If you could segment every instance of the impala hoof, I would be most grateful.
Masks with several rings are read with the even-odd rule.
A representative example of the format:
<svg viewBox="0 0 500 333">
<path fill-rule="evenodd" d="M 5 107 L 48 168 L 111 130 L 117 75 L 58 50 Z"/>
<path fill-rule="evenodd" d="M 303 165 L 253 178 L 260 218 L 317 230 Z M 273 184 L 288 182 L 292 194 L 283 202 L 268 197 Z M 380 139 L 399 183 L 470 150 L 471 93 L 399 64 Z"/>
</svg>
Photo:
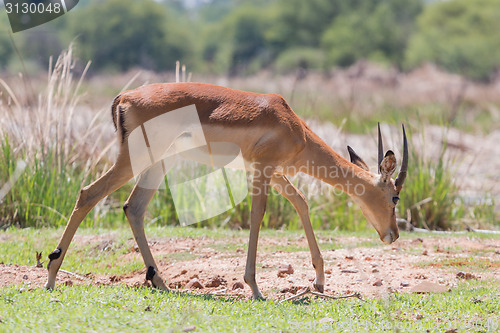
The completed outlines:
<svg viewBox="0 0 500 333">
<path fill-rule="evenodd" d="M 321 293 L 324 293 L 324 285 L 314 284 L 313 285 L 314 289 Z"/>
<path fill-rule="evenodd" d="M 265 301 L 266 299 L 264 298 L 259 290 L 255 291 L 257 292 L 253 292 L 252 299 L 256 301 Z"/>
</svg>

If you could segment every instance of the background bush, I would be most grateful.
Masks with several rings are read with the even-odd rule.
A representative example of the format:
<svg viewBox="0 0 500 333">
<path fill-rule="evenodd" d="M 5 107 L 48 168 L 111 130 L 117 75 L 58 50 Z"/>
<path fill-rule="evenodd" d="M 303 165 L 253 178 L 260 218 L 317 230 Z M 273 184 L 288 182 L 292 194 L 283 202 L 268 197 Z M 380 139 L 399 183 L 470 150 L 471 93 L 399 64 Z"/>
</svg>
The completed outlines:
<svg viewBox="0 0 500 333">
<path fill-rule="evenodd" d="M 35 61 L 44 69 L 48 63 L 48 56 L 57 56 L 63 47 L 73 40 L 77 43 L 77 53 L 84 61 L 93 60 L 95 70 L 109 69 L 120 71 L 136 66 L 156 70 L 172 69 L 175 61 L 180 60 L 195 72 L 235 75 L 253 73 L 262 69 L 276 69 L 281 72 L 297 64 L 307 64 L 307 68 L 324 70 L 325 67 L 348 66 L 363 58 L 409 69 L 426 62 L 433 62 L 450 70 L 478 80 L 491 79 L 500 65 L 500 40 L 496 34 L 500 29 L 500 2 L 496 0 L 460 0 L 438 1 L 412 0 L 378 0 L 364 1 L 342 0 L 239 0 L 218 0 L 189 2 L 174 0 L 143 1 L 123 0 L 82 0 L 73 11 L 59 19 L 34 29 L 13 35 L 14 40 L 26 62 Z M 7 16 L 2 15 L 0 21 L 0 67 L 7 70 L 17 57 L 8 35 Z"/>
<path fill-rule="evenodd" d="M 424 11 L 417 21 L 418 30 L 411 38 L 407 52 L 407 66 L 414 67 L 426 62 L 433 62 L 450 71 L 465 75 L 473 79 L 486 80 L 500 68 L 500 39 L 497 34 L 500 29 L 500 2 L 496 0 L 478 0 L 474 1 L 461 0 L 437 2 L 426 7 Z"/>
</svg>

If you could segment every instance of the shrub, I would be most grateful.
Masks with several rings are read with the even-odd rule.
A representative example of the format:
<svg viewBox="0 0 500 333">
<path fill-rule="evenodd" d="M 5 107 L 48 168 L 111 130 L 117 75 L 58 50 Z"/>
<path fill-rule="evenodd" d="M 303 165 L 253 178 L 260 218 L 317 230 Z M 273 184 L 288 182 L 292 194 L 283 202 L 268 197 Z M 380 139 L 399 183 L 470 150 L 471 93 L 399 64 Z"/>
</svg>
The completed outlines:
<svg viewBox="0 0 500 333">
<path fill-rule="evenodd" d="M 352 9 L 335 19 L 322 35 L 322 45 L 326 52 L 328 62 L 333 65 L 344 66 L 349 66 L 361 59 L 367 59 L 391 63 L 399 66 L 403 63 L 404 53 L 410 36 L 413 31 L 415 17 L 420 13 L 423 3 L 419 0 L 388 0 L 382 1 L 360 2 L 358 6 L 353 5 Z"/>
<path fill-rule="evenodd" d="M 474 226 L 491 227 L 495 222 L 495 206 L 493 198 L 481 200 L 481 202 L 466 202 L 460 193 L 460 189 L 455 180 L 456 176 L 454 169 L 455 161 L 447 157 L 447 142 L 443 141 L 438 159 L 425 158 L 425 151 L 418 151 L 410 148 L 410 160 L 408 174 L 404 187 L 399 208 L 399 214 L 412 222 L 413 226 L 434 230 L 441 230 L 460 229 L 464 226 L 461 222 L 473 220 Z"/>
<path fill-rule="evenodd" d="M 486 80 L 490 78 L 494 71 L 500 69 L 500 40 L 496 32 L 500 30 L 500 2 L 496 0 L 479 0 L 475 1 L 463 0 L 436 2 L 427 6 L 422 14 L 418 19 L 418 31 L 412 36 L 406 54 L 406 67 L 416 67 L 425 62 L 433 62 L 450 71 L 465 75 L 473 79 Z"/>
<path fill-rule="evenodd" d="M 313 48 L 294 48 L 285 51 L 279 55 L 275 62 L 275 68 L 278 73 L 289 73 L 297 71 L 298 69 L 309 70 L 321 70 L 325 69 L 325 55 L 321 50 Z"/>
<path fill-rule="evenodd" d="M 3 184 L 13 177 L 17 172 L 22 171 L 19 164 L 26 164 L 26 167 L 8 193 L 0 199 L 0 228 L 13 224 L 23 227 L 58 226 L 63 225 L 69 216 L 81 187 L 98 176 L 95 166 L 99 163 L 99 144 L 96 144 L 102 135 L 101 126 L 92 122 L 83 126 L 77 123 L 77 105 L 79 101 L 80 84 L 85 72 L 80 80 L 75 81 L 71 70 L 74 66 L 71 47 L 60 55 L 54 66 L 50 68 L 45 91 L 37 95 L 30 89 L 16 89 L 7 85 L 4 81 L 0 82 L 10 102 L 0 104 L 0 135 L 3 140 L 0 144 L 0 180 Z M 98 214 L 106 205 L 102 204 L 94 213 Z M 25 88 L 31 86 L 25 83 L 17 86 Z"/>
</svg>

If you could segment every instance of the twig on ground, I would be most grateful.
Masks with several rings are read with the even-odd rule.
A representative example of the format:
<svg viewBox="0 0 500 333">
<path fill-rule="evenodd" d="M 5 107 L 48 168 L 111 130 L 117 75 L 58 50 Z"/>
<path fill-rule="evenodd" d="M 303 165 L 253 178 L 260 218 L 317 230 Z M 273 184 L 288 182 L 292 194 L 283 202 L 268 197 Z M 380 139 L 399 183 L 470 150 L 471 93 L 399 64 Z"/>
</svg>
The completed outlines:
<svg viewBox="0 0 500 333">
<path fill-rule="evenodd" d="M 211 295 L 215 296 L 222 295 L 227 296 L 227 288 L 225 288 L 220 290 L 214 291 L 208 294 Z"/>
<path fill-rule="evenodd" d="M 73 276 L 78 278 L 83 279 L 89 280 L 91 279 L 83 275 L 76 273 L 75 273 L 61 269 L 59 271 Z"/>
<path fill-rule="evenodd" d="M 41 262 L 42 254 L 42 252 L 37 252 L 36 250 L 36 259 L 37 263 L 35 267 L 39 268 L 43 268 L 43 262 Z"/>
<path fill-rule="evenodd" d="M 406 230 L 404 231 L 419 233 L 427 233 L 448 234 L 465 234 L 474 233 L 495 234 L 500 234 L 500 230 L 494 230 L 474 229 L 469 227 L 465 229 L 467 230 L 457 231 L 435 230 L 429 230 L 421 228 L 418 228 L 414 227 L 414 228 L 410 230 Z"/>
<path fill-rule="evenodd" d="M 320 297 L 330 299 L 341 299 L 355 297 L 363 301 L 364 301 L 360 293 L 357 292 L 352 294 L 341 296 L 332 296 L 317 292 L 313 291 L 308 287 L 305 290 L 297 294 L 290 297 L 284 299 L 279 302 L 280 305 L 284 302 L 296 299 L 307 294 L 311 294 Z"/>
<path fill-rule="evenodd" d="M 486 230 L 478 229 L 474 229 L 470 231 L 473 232 L 480 233 L 491 234 L 500 234 L 500 231 L 498 230 Z"/>
</svg>

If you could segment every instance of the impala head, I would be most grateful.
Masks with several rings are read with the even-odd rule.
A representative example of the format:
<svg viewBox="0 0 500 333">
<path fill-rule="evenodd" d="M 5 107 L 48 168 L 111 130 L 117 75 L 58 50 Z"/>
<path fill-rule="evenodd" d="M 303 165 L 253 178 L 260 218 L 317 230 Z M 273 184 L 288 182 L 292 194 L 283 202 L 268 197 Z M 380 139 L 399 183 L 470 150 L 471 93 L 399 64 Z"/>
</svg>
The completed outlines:
<svg viewBox="0 0 500 333">
<path fill-rule="evenodd" d="M 382 139 L 380 131 L 380 126 L 378 126 L 378 175 L 372 175 L 375 177 L 370 177 L 369 183 L 362 195 L 353 198 L 359 205 L 364 215 L 372 226 L 377 230 L 381 240 L 385 243 L 390 244 L 396 240 L 399 236 L 398 227 L 396 221 L 395 208 L 399 200 L 399 196 L 406 177 L 408 164 L 408 150 L 406 134 L 403 125 L 403 139 L 404 143 L 403 152 L 403 158 L 401 168 L 396 180 L 391 179 L 396 167 L 396 159 L 393 152 L 389 149 L 384 156 Z M 354 151 L 351 147 L 348 146 L 351 162 L 369 172 L 368 166 Z"/>
</svg>

